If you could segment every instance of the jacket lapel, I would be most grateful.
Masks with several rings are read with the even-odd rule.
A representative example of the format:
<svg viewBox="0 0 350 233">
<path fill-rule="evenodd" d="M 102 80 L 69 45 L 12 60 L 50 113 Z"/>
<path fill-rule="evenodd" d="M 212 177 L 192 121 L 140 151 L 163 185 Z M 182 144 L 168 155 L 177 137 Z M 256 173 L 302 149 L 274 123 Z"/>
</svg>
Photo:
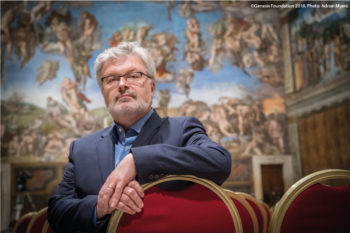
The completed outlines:
<svg viewBox="0 0 350 233">
<path fill-rule="evenodd" d="M 145 124 L 137 138 L 135 140 L 133 144 L 133 148 L 134 147 L 140 146 L 148 144 L 151 140 L 153 135 L 157 132 L 160 127 L 162 120 L 155 110 L 154 112 L 150 118 Z"/>
<path fill-rule="evenodd" d="M 116 141 L 112 131 L 113 131 L 113 127 L 111 127 L 105 131 L 100 137 L 98 140 L 96 153 L 98 158 L 98 164 L 100 169 L 100 173 L 102 178 L 102 184 L 104 183 L 107 178 L 114 168 L 114 159 L 115 141 Z"/>
<path fill-rule="evenodd" d="M 116 139 L 113 133 L 113 127 L 111 127 L 102 134 L 98 140 L 97 145 L 96 156 L 97 154 L 99 168 L 102 179 L 102 185 L 107 178 L 114 168 L 114 163 L 115 145 Z M 162 122 L 162 120 L 158 114 L 154 110 L 154 112 L 150 118 L 145 124 L 140 133 L 133 143 L 133 147 L 142 146 L 140 145 L 145 145 L 150 142 L 153 136 L 158 130 Z"/>
</svg>

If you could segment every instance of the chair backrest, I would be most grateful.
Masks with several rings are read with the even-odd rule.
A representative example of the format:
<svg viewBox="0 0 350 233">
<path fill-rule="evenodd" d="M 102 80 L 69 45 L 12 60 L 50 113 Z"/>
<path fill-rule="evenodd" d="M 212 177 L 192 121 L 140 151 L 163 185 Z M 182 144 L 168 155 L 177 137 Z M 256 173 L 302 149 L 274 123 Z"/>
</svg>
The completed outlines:
<svg viewBox="0 0 350 233">
<path fill-rule="evenodd" d="M 271 221 L 272 214 L 272 210 L 271 209 L 265 202 L 259 201 L 260 205 L 262 205 L 265 211 L 267 218 L 267 223 L 266 232 L 268 231 Z"/>
<path fill-rule="evenodd" d="M 53 231 L 49 224 L 47 218 L 42 229 L 42 232 L 40 233 L 53 233 Z"/>
<path fill-rule="evenodd" d="M 36 215 L 36 212 L 31 212 L 22 216 L 15 225 L 13 232 L 16 233 L 26 233 L 27 229 L 28 226 L 33 217 Z"/>
<path fill-rule="evenodd" d="M 271 221 L 270 230 L 271 233 L 287 233 L 291 232 L 306 233 L 323 233 L 327 232 L 350 233 L 350 184 L 340 187 L 321 184 L 327 181 L 345 180 L 350 181 L 350 171 L 338 169 L 329 169 L 313 173 L 303 178 L 290 187 L 277 204 L 273 212 Z"/>
<path fill-rule="evenodd" d="M 35 214 L 29 223 L 26 233 L 41 233 L 43 229 L 44 225 L 47 220 L 47 207 L 46 207 L 42 209 Z"/>
<path fill-rule="evenodd" d="M 269 219 L 265 209 L 264 208 L 263 204 L 254 197 L 246 193 L 241 192 L 235 192 L 243 198 L 250 204 L 253 209 L 255 214 L 258 221 L 259 227 L 259 233 L 267 233 L 269 224 Z"/>
<path fill-rule="evenodd" d="M 107 231 L 109 233 L 121 233 L 128 232 L 149 233 L 166 232 L 168 233 L 187 232 L 198 233 L 196 232 L 207 233 L 217 232 L 224 233 L 242 233 L 242 224 L 236 207 L 230 198 L 226 195 L 221 187 L 210 181 L 192 176 L 178 175 L 171 175 L 143 186 L 145 192 L 143 212 L 132 215 L 124 214 L 120 211 L 115 211 L 112 215 L 110 219 Z M 189 181 L 194 183 L 184 188 L 177 190 L 168 190 L 160 188 L 154 185 L 175 180 Z"/>
<path fill-rule="evenodd" d="M 231 198 L 236 206 L 240 216 L 242 223 L 243 233 L 259 233 L 259 226 L 257 218 L 255 213 L 253 209 L 250 204 L 246 201 L 247 200 L 234 192 L 230 190 L 225 189 L 225 193 Z"/>
</svg>

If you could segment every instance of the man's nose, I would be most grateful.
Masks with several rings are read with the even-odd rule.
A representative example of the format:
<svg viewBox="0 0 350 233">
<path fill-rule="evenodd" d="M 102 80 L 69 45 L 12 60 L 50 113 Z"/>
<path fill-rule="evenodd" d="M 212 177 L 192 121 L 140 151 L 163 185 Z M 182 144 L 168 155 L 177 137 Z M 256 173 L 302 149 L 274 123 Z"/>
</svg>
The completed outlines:
<svg viewBox="0 0 350 233">
<path fill-rule="evenodd" d="M 120 76 L 119 87 L 119 88 L 124 89 L 126 86 L 127 88 L 127 83 L 124 77 L 125 76 L 121 77 Z"/>
</svg>

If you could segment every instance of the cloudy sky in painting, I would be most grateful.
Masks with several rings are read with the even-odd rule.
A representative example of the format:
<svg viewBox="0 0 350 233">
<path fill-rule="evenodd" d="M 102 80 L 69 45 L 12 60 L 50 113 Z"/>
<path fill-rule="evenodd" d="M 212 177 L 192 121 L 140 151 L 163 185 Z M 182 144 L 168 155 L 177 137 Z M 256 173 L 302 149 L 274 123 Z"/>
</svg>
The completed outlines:
<svg viewBox="0 0 350 233">
<path fill-rule="evenodd" d="M 179 16 L 179 12 L 178 5 L 171 11 L 172 21 L 168 21 L 167 7 L 165 3 L 161 2 L 110 2 L 95 1 L 88 4 L 84 3 L 73 6 L 71 5 L 67 8 L 78 23 L 81 11 L 87 11 L 95 16 L 98 21 L 102 36 L 99 50 L 94 51 L 92 57 L 89 62 L 92 78 L 88 80 L 84 93 L 92 102 L 86 106 L 91 109 L 105 106 L 99 88 L 96 83 L 93 67 L 93 63 L 97 55 L 105 49 L 109 47 L 109 40 L 114 32 L 121 29 L 127 25 L 137 28 L 138 25 L 151 25 L 154 27 L 149 33 L 149 35 L 159 32 L 164 32 L 175 35 L 178 41 L 176 55 L 177 61 L 167 64 L 174 68 L 175 72 L 182 68 L 187 68 L 190 66 L 182 58 L 185 45 L 185 39 L 186 19 Z M 59 91 L 62 80 L 67 77 L 74 79 L 73 73 L 64 57 L 58 53 L 42 53 L 38 47 L 34 57 L 21 69 L 15 54 L 12 54 L 12 60 L 4 59 L 3 73 L 4 81 L 1 90 L 1 97 L 4 101 L 15 92 L 19 93 L 25 97 L 25 101 L 36 105 L 45 108 L 47 97 L 51 96 L 55 99 L 62 102 Z M 243 98 L 252 93 L 259 93 L 259 89 L 262 84 L 254 77 L 248 77 L 238 68 L 233 67 L 229 61 L 223 61 L 222 68 L 218 73 L 213 73 L 207 68 L 201 71 L 195 71 L 195 75 L 191 85 L 191 91 L 189 97 L 194 100 L 201 100 L 211 105 L 217 103 L 219 98 L 223 96 L 238 98 Z M 206 44 L 208 51 L 206 58 L 209 58 L 211 45 L 213 40 L 207 29 L 208 25 L 215 22 L 223 17 L 222 11 L 211 11 L 209 12 L 197 13 L 196 17 L 200 22 L 202 37 Z M 46 81 L 43 85 L 39 86 L 35 80 L 41 63 L 48 58 L 54 61 L 59 61 L 59 69 L 54 80 Z M 157 89 L 170 89 L 171 97 L 169 107 L 179 107 L 182 103 L 188 99 L 184 94 L 176 90 L 176 82 L 171 83 L 157 83 Z M 59 11 L 63 9 L 61 2 L 55 2 L 53 8 Z M 158 102 L 158 96 L 156 92 L 154 103 L 155 107 Z M 279 92 L 282 90 L 271 88 L 275 92 Z M 44 18 L 40 22 L 43 26 Z"/>
</svg>

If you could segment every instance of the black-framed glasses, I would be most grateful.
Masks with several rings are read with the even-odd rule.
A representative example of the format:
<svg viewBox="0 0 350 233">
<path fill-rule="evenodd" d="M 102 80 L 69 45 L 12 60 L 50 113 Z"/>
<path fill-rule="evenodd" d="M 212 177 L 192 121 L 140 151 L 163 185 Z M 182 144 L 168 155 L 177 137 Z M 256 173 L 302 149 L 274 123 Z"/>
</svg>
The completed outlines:
<svg viewBox="0 0 350 233">
<path fill-rule="evenodd" d="M 142 72 L 132 72 L 122 75 L 117 75 L 113 74 L 102 77 L 101 80 L 102 84 L 106 86 L 112 86 L 119 85 L 119 83 L 122 77 L 123 77 L 126 83 L 131 84 L 138 84 L 142 83 L 143 79 L 142 80 L 143 76 L 147 76 L 145 77 L 152 79 L 152 77 Z"/>
</svg>

